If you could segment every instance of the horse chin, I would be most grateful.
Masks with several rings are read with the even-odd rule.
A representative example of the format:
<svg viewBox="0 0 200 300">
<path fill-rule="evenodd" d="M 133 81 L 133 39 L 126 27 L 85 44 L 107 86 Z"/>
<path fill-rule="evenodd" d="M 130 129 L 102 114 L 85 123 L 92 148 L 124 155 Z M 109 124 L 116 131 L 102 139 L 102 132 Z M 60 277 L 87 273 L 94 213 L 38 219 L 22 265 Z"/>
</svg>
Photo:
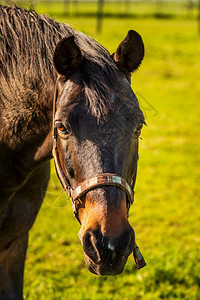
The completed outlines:
<svg viewBox="0 0 200 300">
<path fill-rule="evenodd" d="M 96 263 L 91 260 L 85 253 L 84 255 L 85 261 L 87 265 L 89 271 L 94 274 L 96 275 L 103 276 L 113 276 L 121 274 L 123 272 L 125 265 L 127 261 L 127 259 L 119 264 L 114 266 L 112 265 L 108 265 L 100 261 L 101 262 Z"/>
</svg>

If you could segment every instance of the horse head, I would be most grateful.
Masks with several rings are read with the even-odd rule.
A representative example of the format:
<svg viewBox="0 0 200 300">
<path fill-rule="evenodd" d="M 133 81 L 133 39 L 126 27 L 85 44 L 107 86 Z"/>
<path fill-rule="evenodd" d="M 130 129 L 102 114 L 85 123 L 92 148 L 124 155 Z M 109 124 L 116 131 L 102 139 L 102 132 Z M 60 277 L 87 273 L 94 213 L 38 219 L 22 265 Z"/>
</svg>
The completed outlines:
<svg viewBox="0 0 200 300">
<path fill-rule="evenodd" d="M 53 60 L 58 76 L 56 87 L 54 109 L 54 155 L 57 172 L 63 186 L 71 195 L 75 214 L 81 225 L 79 236 L 84 250 L 85 260 L 91 272 L 101 275 L 115 275 L 122 272 L 128 257 L 134 251 L 135 243 L 134 231 L 128 222 L 128 213 L 129 207 L 133 200 L 133 190 L 136 178 L 138 155 L 138 139 L 144 121 L 144 117 L 140 109 L 135 95 L 130 86 L 130 74 L 138 68 L 144 56 L 144 46 L 140 35 L 134 31 L 129 31 L 126 37 L 121 43 L 114 54 L 110 56 L 108 52 L 93 40 L 77 34 L 62 39 L 56 46 Z"/>
</svg>

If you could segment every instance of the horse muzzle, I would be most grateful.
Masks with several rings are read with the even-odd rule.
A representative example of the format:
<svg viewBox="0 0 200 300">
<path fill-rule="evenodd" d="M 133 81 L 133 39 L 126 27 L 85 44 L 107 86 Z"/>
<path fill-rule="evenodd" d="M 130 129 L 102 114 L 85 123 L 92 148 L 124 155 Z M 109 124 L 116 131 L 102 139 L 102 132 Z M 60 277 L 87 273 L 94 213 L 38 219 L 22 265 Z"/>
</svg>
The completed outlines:
<svg viewBox="0 0 200 300">
<path fill-rule="evenodd" d="M 97 230 L 94 231 L 90 229 L 86 231 L 83 237 L 82 242 L 85 257 L 85 261 L 88 266 L 88 269 L 93 273 L 99 275 L 117 275 L 123 272 L 126 263 L 129 255 L 133 252 L 134 247 L 135 243 L 135 237 L 133 229 L 131 227 L 125 231 L 118 237 L 112 240 L 107 237 L 102 235 L 101 231 Z"/>
</svg>

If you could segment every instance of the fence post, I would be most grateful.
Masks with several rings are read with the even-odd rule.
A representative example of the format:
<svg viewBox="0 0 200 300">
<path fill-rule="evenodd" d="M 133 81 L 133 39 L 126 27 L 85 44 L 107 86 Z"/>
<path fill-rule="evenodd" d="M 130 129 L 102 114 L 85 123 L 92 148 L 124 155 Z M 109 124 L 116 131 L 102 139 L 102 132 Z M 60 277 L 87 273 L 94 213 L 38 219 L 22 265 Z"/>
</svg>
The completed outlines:
<svg viewBox="0 0 200 300">
<path fill-rule="evenodd" d="M 67 15 L 69 15 L 70 7 L 70 0 L 64 0 L 63 9 L 64 7 L 64 13 L 65 17 Z"/>
<path fill-rule="evenodd" d="M 97 33 L 100 33 L 102 29 L 102 24 L 103 14 L 103 10 L 104 0 L 98 0 L 97 16 Z"/>
<path fill-rule="evenodd" d="M 197 19 L 198 22 L 198 32 L 200 36 L 200 0 L 198 2 L 198 18 L 197 16 L 198 20 Z"/>
</svg>

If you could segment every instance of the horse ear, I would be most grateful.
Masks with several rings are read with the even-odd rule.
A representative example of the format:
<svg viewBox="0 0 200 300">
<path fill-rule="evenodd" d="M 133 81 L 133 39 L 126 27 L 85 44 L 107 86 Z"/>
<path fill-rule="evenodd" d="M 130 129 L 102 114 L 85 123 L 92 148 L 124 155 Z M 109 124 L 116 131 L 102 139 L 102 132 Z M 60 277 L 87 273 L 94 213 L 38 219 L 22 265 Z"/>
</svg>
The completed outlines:
<svg viewBox="0 0 200 300">
<path fill-rule="evenodd" d="M 61 41 L 60 40 L 56 47 L 53 58 L 54 65 L 57 72 L 62 75 L 67 76 L 73 73 L 79 69 L 82 59 L 82 54 L 79 48 L 75 42 L 74 40 L 74 36 L 64 37 Z"/>
<path fill-rule="evenodd" d="M 130 73 L 134 71 L 138 68 L 142 61 L 144 56 L 144 45 L 141 37 L 136 31 L 132 30 L 130 30 L 125 38 L 120 44 L 116 51 L 113 55 L 113 58 L 116 63 L 117 67 L 123 72 L 126 73 Z"/>
</svg>

